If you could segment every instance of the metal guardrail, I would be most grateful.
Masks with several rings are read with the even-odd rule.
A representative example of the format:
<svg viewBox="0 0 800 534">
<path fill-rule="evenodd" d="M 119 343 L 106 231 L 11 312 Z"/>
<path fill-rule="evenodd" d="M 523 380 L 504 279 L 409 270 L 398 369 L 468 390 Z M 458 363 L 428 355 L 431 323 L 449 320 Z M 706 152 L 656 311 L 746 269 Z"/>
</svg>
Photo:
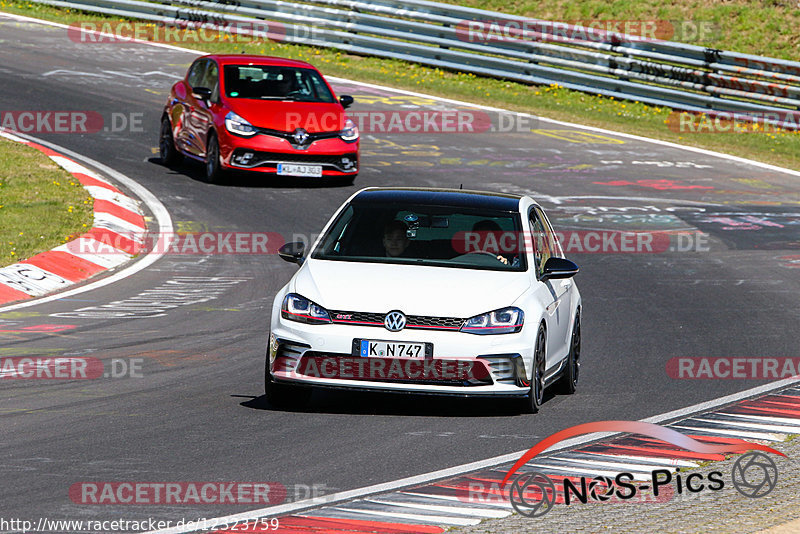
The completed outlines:
<svg viewBox="0 0 800 534">
<path fill-rule="evenodd" d="M 741 119 L 778 124 L 791 129 L 800 119 L 800 62 L 781 60 L 597 30 L 584 27 L 530 19 L 482 10 L 419 0 L 311 0 L 292 2 L 277 0 L 176 0 L 165 2 L 130 0 L 31 0 L 39 3 L 167 24 L 189 24 L 244 33 L 256 25 L 269 24 L 273 37 L 287 42 L 333 48 L 352 53 L 405 60 L 439 68 L 462 71 L 529 84 L 558 85 L 575 90 L 706 114 L 736 113 Z M 492 24 L 506 33 L 499 38 L 471 40 L 470 25 L 483 37 Z M 585 39 L 564 39 L 565 33 Z"/>
</svg>

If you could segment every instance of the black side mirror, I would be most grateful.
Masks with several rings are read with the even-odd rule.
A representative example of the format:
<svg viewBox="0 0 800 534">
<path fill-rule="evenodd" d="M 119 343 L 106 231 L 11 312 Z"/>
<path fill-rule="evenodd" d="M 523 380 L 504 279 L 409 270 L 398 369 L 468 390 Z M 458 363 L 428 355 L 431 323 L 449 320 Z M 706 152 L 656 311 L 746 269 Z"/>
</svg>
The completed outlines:
<svg viewBox="0 0 800 534">
<path fill-rule="evenodd" d="M 211 100 L 212 93 L 211 89 L 203 87 L 196 87 L 192 89 L 192 94 L 194 98 L 207 102 Z"/>
<path fill-rule="evenodd" d="M 302 264 L 305 251 L 305 243 L 301 242 L 291 242 L 283 245 L 279 250 L 278 254 L 285 261 L 293 263 Z"/>
<path fill-rule="evenodd" d="M 342 108 L 347 108 L 353 104 L 354 103 L 354 99 L 352 96 L 348 95 L 342 95 L 339 100 L 341 105 L 344 107 Z"/>
<path fill-rule="evenodd" d="M 570 278 L 576 275 L 579 271 L 579 267 L 573 262 L 564 258 L 554 257 L 550 257 L 545 263 L 541 279 L 543 281 L 550 279 L 561 279 Z"/>
</svg>

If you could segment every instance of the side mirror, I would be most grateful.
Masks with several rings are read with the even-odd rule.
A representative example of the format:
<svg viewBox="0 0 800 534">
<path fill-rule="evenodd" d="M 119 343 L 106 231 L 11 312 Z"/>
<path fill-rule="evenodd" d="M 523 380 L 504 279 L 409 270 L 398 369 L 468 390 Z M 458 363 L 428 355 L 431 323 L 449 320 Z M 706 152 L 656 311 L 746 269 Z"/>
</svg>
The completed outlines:
<svg viewBox="0 0 800 534">
<path fill-rule="evenodd" d="M 579 267 L 573 262 L 564 258 L 554 257 L 550 257 L 545 264 L 541 279 L 543 281 L 550 279 L 561 279 L 570 278 L 576 275 L 579 271 Z"/>
<path fill-rule="evenodd" d="M 352 96 L 348 95 L 342 95 L 339 100 L 341 105 L 344 107 L 342 108 L 347 108 L 353 104 L 354 103 L 354 99 Z"/>
<path fill-rule="evenodd" d="M 279 250 L 277 254 L 284 260 L 291 263 L 302 264 L 305 251 L 305 243 L 301 242 L 292 242 L 284 244 Z"/>
<path fill-rule="evenodd" d="M 211 89 L 203 87 L 196 87 L 192 89 L 192 94 L 194 98 L 207 102 L 211 99 L 212 93 Z"/>
</svg>

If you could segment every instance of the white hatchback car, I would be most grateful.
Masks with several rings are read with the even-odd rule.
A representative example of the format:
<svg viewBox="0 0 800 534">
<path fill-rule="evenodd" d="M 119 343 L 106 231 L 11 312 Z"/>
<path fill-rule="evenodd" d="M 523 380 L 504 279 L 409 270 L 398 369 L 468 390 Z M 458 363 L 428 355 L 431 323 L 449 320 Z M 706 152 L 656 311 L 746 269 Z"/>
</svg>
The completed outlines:
<svg viewBox="0 0 800 534">
<path fill-rule="evenodd" d="M 467 396 L 517 397 L 524 412 L 536 413 L 543 402 L 544 388 L 556 383 L 562 393 L 574 393 L 579 376 L 581 298 L 573 279 L 579 268 L 565 257 L 543 209 L 531 197 L 477 191 L 405 188 L 366 188 L 351 196 L 333 216 L 309 251 L 303 243 L 288 243 L 279 251 L 282 258 L 302 266 L 274 298 L 265 371 L 265 395 L 272 405 L 299 405 L 308 402 L 311 386 Z"/>
</svg>

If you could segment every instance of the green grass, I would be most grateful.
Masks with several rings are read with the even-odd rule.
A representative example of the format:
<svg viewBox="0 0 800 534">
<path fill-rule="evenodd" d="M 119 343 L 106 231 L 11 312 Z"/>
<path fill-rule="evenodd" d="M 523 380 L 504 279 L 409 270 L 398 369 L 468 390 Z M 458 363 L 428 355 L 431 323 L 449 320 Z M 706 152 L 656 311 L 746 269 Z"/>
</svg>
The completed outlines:
<svg viewBox="0 0 800 534">
<path fill-rule="evenodd" d="M 286 57 L 308 61 L 320 68 L 324 74 L 369 82 L 518 111 L 709 149 L 800 170 L 800 135 L 789 132 L 758 132 L 733 134 L 681 133 L 671 130 L 666 123 L 671 110 L 629 101 L 621 101 L 554 87 L 529 86 L 507 81 L 477 77 L 473 74 L 446 71 L 395 60 L 344 54 L 334 50 L 272 42 L 238 43 L 227 42 L 197 43 L 190 41 L 184 46 L 211 52 L 245 52 Z M 721 25 L 731 25 L 739 30 L 722 32 L 737 42 L 722 40 L 717 45 L 726 49 L 737 43 L 752 42 L 752 46 L 741 51 L 779 55 L 783 49 L 779 43 L 772 49 L 770 44 L 781 40 L 777 38 L 764 39 L 764 27 L 758 22 L 766 17 L 774 23 L 773 15 L 760 13 L 761 8 L 754 2 L 729 2 L 719 6 L 698 2 L 666 7 L 650 0 L 605 2 L 585 1 L 574 5 L 564 0 L 540 5 L 531 2 L 515 4 L 512 11 L 522 14 L 564 20 L 585 19 L 589 17 L 641 20 L 674 17 L 677 10 L 687 17 L 696 9 L 695 20 L 716 13 L 714 21 Z M 103 19 L 101 15 L 60 9 L 18 0 L 0 0 L 1 10 L 67 23 L 78 21 Z M 457 0 L 464 4 L 511 12 L 512 6 L 493 0 L 486 3 L 469 0 Z M 746 12 L 743 18 L 723 16 L 724 8 Z M 792 21 L 796 10 L 786 9 L 785 23 Z M 773 2 L 766 10 L 777 9 L 779 5 Z M 796 48 L 797 38 L 786 35 L 793 40 L 791 46 Z M 786 24 L 790 30 L 798 25 Z"/>
<path fill-rule="evenodd" d="M 71 175 L 37 150 L 21 144 L 0 138 L 0 266 L 8 265 L 55 247 L 86 231 L 92 222 L 92 201 L 86 190 Z"/>
</svg>

